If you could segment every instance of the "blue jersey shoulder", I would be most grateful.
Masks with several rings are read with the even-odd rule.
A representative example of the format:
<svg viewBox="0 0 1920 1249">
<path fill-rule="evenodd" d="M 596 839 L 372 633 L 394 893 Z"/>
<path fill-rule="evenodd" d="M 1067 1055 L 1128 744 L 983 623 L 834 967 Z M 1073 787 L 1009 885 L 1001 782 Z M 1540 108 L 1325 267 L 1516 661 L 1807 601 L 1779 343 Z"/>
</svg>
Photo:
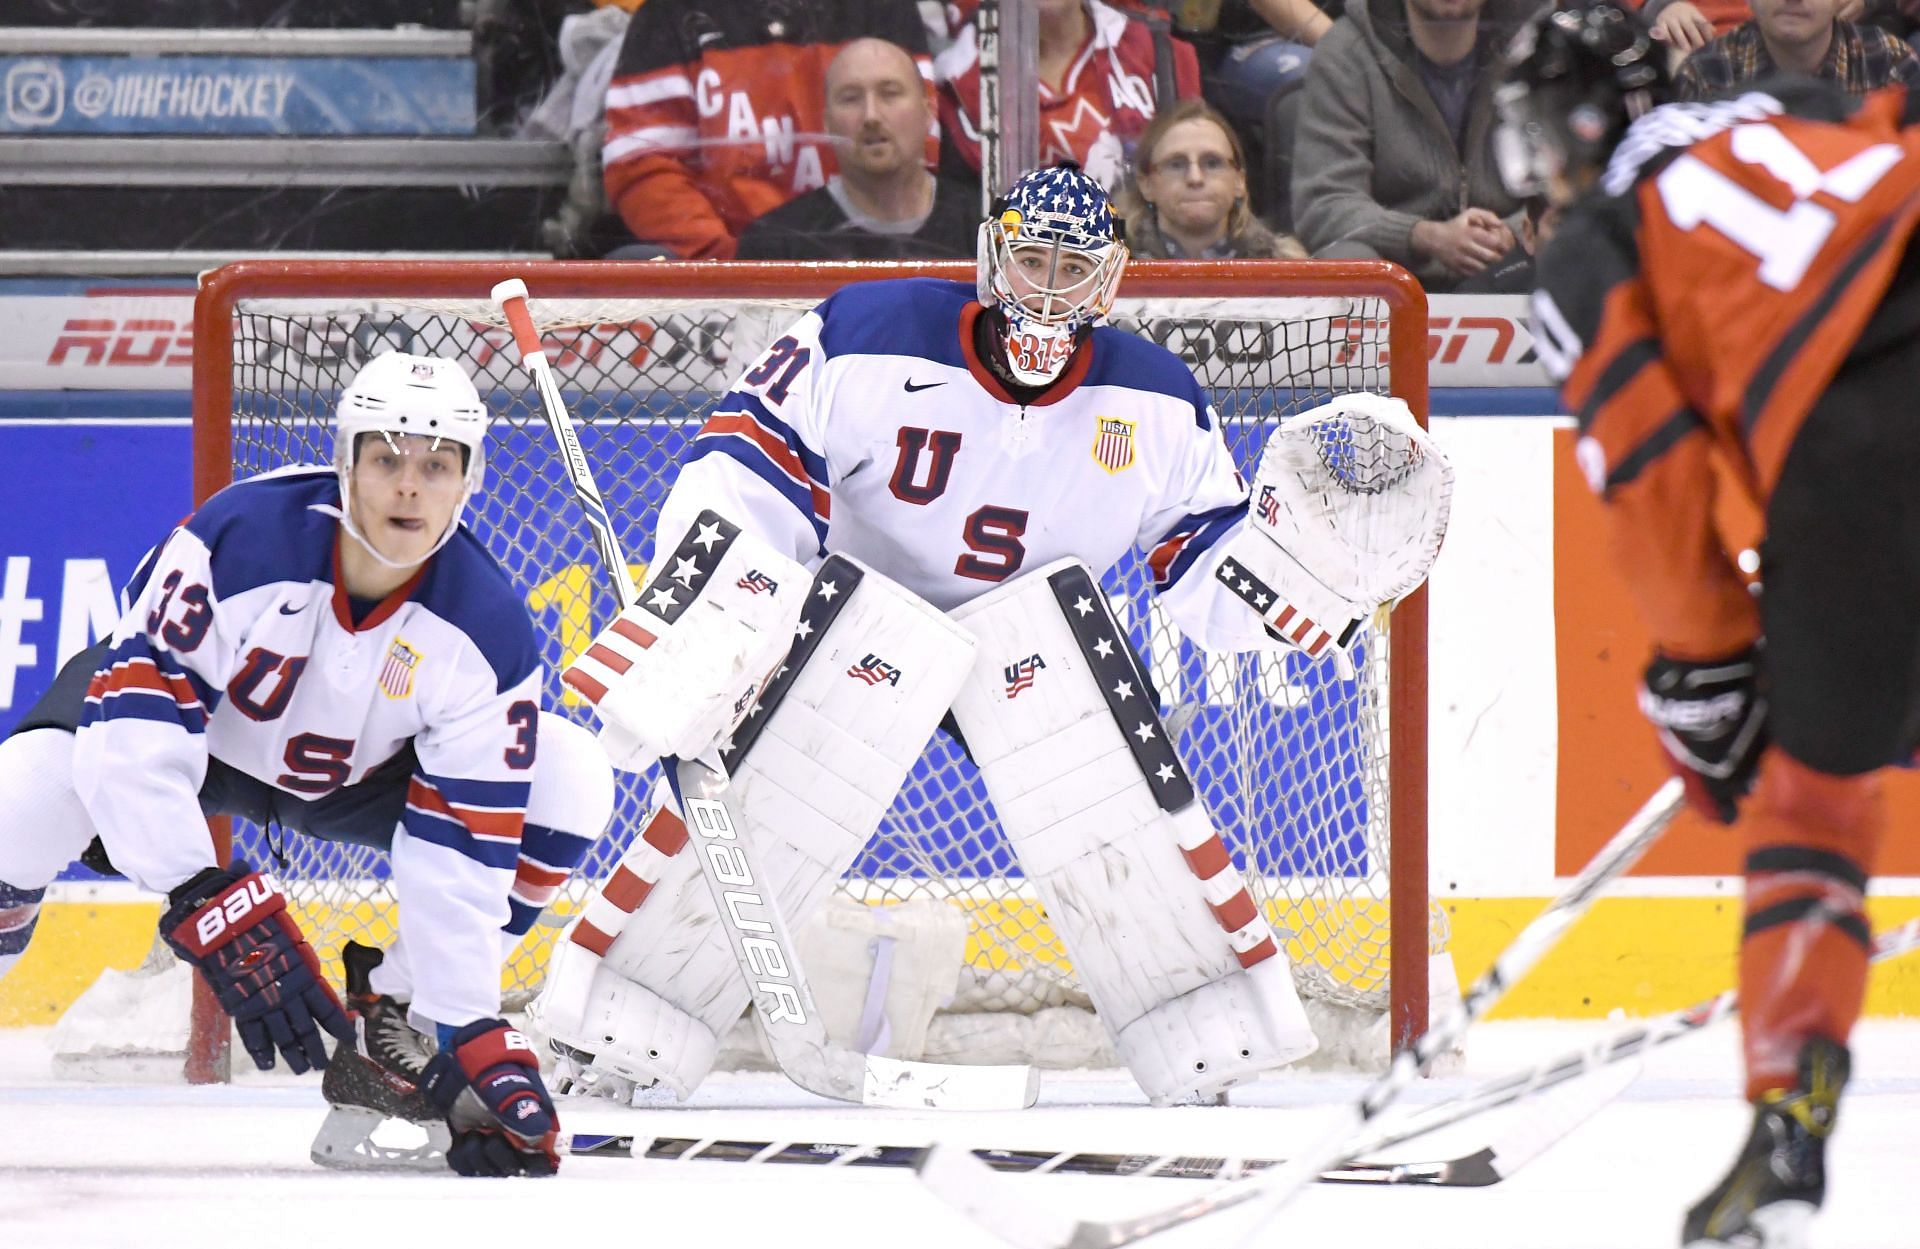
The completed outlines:
<svg viewBox="0 0 1920 1249">
<path fill-rule="evenodd" d="M 822 323 L 820 334 L 822 349 L 829 358 L 846 355 L 881 355 L 904 356 L 965 368 L 959 337 L 960 313 L 976 293 L 968 283 L 922 278 L 867 281 L 846 287 L 816 307 Z"/>
<path fill-rule="evenodd" d="M 495 673 L 499 691 L 517 685 L 540 666 L 540 656 L 532 619 L 520 594 L 482 541 L 463 525 L 434 558 L 424 579 L 413 595 L 413 601 L 444 620 L 469 638 Z"/>
<path fill-rule="evenodd" d="M 1092 366 L 1082 386 L 1111 386 L 1164 395 L 1193 404 L 1196 421 L 1203 430 L 1211 428 L 1208 396 L 1183 359 L 1165 347 L 1127 331 L 1103 325 L 1094 330 Z"/>
<path fill-rule="evenodd" d="M 274 582 L 331 580 L 331 541 L 336 522 L 330 515 L 312 509 L 317 505 L 338 506 L 338 477 L 329 467 L 302 467 L 239 481 L 221 490 L 196 509 L 184 525 L 209 548 L 215 595 L 225 598 Z"/>
</svg>

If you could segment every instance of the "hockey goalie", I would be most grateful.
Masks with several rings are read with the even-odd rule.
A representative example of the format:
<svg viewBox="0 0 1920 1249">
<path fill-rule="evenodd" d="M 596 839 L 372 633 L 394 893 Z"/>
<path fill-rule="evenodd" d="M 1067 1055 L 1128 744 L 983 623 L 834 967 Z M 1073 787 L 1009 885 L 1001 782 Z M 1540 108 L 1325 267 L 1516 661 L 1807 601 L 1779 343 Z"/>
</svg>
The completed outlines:
<svg viewBox="0 0 1920 1249">
<path fill-rule="evenodd" d="M 1347 646 L 1371 613 L 1421 584 L 1444 537 L 1452 483 L 1449 464 L 1399 400 L 1356 393 L 1289 420 L 1271 436 L 1249 490 L 1233 463 L 1204 390 L 1176 355 L 1102 323 L 1128 257 L 1104 192 L 1078 169 L 1064 164 L 1024 175 L 980 232 L 977 284 L 910 279 L 851 285 L 809 312 L 745 371 L 699 432 L 660 516 L 649 584 L 564 676 L 595 705 L 616 768 L 717 754 L 773 892 L 794 925 L 813 914 L 865 845 L 943 718 L 977 765 L 1010 844 L 1123 1062 L 1155 1105 L 1205 1097 L 1308 1054 L 1316 1047 L 1282 950 L 1176 754 L 1141 662 L 1097 582 L 1132 545 L 1144 550 L 1161 603 L 1184 634 L 1211 651 L 1297 649 L 1316 656 Z M 569 1069 L 692 1094 L 749 998 L 672 801 L 660 802 L 626 856 L 560 942 L 532 1016 Z"/>
</svg>

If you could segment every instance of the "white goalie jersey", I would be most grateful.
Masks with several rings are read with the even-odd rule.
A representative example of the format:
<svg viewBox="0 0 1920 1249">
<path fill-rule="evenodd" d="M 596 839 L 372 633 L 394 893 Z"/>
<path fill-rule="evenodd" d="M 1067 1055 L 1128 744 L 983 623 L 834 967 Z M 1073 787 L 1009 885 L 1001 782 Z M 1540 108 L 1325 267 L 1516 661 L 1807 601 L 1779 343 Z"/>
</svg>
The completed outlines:
<svg viewBox="0 0 1920 1249">
<path fill-rule="evenodd" d="M 1176 625 L 1201 645 L 1218 651 L 1274 647 L 1260 619 L 1212 576 L 1231 539 L 1247 525 L 1248 495 L 1205 394 L 1182 360 L 1156 344 L 1104 326 L 1043 401 L 1024 407 L 999 384 L 973 352 L 974 288 L 955 282 L 908 278 L 849 286 L 807 314 L 771 346 L 722 399 L 696 438 L 661 516 L 656 551 L 671 551 L 703 508 L 731 517 L 803 565 L 815 566 L 828 550 L 852 555 L 942 609 L 951 609 L 1022 573 L 1071 556 L 1100 571 L 1115 565 L 1132 545 L 1145 552 L 1158 592 Z"/>
</svg>

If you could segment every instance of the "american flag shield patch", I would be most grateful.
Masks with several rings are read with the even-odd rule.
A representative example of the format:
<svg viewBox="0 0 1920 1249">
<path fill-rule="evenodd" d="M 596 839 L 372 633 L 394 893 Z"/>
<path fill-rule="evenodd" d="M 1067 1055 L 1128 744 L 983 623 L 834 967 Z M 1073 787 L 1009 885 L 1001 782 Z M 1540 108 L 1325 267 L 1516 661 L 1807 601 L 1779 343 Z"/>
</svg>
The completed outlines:
<svg viewBox="0 0 1920 1249">
<path fill-rule="evenodd" d="M 1093 457 L 1108 473 L 1117 473 L 1130 467 L 1134 461 L 1134 431 L 1136 422 L 1118 418 L 1096 417 L 1097 434 L 1093 449 Z"/>
<path fill-rule="evenodd" d="M 378 685 L 389 699 L 403 699 L 410 695 L 415 671 L 422 655 L 402 640 L 396 639 L 383 664 L 378 679 Z"/>
</svg>

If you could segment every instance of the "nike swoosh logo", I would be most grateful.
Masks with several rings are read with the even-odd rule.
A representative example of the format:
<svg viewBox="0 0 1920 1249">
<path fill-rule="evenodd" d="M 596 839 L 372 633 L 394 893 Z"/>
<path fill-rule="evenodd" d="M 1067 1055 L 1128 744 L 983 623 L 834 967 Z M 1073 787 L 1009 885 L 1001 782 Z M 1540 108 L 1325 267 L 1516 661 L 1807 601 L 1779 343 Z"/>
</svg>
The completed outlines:
<svg viewBox="0 0 1920 1249">
<path fill-rule="evenodd" d="M 903 387 L 908 394 L 947 384 L 943 380 L 930 383 L 918 383 L 908 380 Z"/>
<path fill-rule="evenodd" d="M 288 616 L 294 616 L 300 614 L 304 609 L 304 605 L 298 604 L 287 604 L 283 603 L 279 607 L 280 614 Z"/>
</svg>

